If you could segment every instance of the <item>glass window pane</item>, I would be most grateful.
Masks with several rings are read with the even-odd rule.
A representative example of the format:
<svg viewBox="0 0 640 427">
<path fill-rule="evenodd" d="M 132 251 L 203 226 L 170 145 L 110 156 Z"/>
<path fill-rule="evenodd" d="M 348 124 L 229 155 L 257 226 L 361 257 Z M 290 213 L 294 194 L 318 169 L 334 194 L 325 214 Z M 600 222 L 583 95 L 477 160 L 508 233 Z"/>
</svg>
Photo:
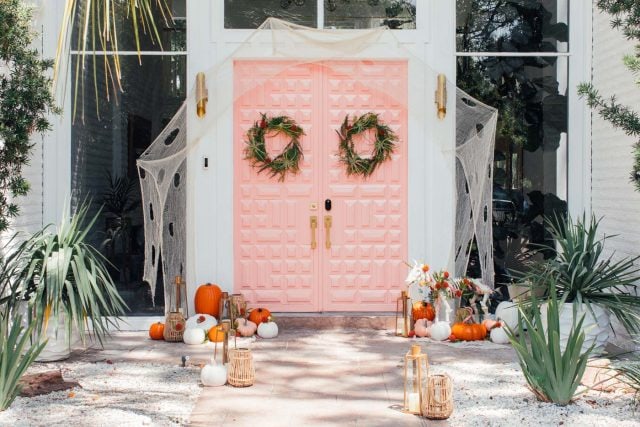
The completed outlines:
<svg viewBox="0 0 640 427">
<path fill-rule="evenodd" d="M 457 0 L 457 50 L 461 52 L 568 52 L 568 0 Z"/>
<path fill-rule="evenodd" d="M 186 51 L 186 0 L 164 0 L 160 2 L 151 1 L 154 19 L 161 43 L 153 42 L 149 33 L 149 29 L 143 29 L 138 18 L 140 51 Z M 100 41 L 100 36 L 103 32 L 105 20 L 102 14 L 98 13 L 100 2 L 78 2 L 74 27 L 71 42 L 72 50 L 94 50 L 94 35 L 95 37 L 95 50 L 100 51 L 104 50 L 110 51 L 115 49 L 115 40 L 112 36 L 109 41 L 105 41 L 107 49 L 104 49 Z M 117 39 L 117 47 L 119 51 L 136 51 L 137 47 L 134 32 L 134 22 L 128 9 L 129 1 L 122 2 L 112 2 L 115 10 L 115 23 Z M 90 4 L 97 9 L 88 11 L 89 17 L 86 37 L 84 27 L 86 6 Z M 167 5 L 162 10 L 158 5 Z"/>
<path fill-rule="evenodd" d="M 267 18 L 272 17 L 279 18 L 297 24 L 312 27 L 317 27 L 317 0 L 224 0 L 224 27 L 228 29 L 254 29 L 259 27 Z"/>
<path fill-rule="evenodd" d="M 350 29 L 360 29 L 373 28 L 381 26 L 387 26 L 392 29 L 416 29 L 416 0 L 324 0 L 325 28 Z"/>
<path fill-rule="evenodd" d="M 156 306 L 152 304 L 149 286 L 142 282 L 144 255 L 144 239 L 139 180 L 135 161 L 169 121 L 185 99 L 186 56 L 143 56 L 141 66 L 136 56 L 121 57 L 123 92 L 115 99 L 107 100 L 103 75 L 99 73 L 97 108 L 93 87 L 93 71 L 90 60 L 84 74 L 86 87 L 84 94 L 78 92 L 78 111 L 72 127 L 72 168 L 71 172 L 73 201 L 76 205 L 86 197 L 92 198 L 94 214 L 104 204 L 103 210 L 89 237 L 92 244 L 99 248 L 114 266 L 110 271 L 122 296 L 131 309 L 131 315 L 164 314 L 164 293 L 161 273 L 156 287 Z M 116 180 L 129 185 L 131 190 L 123 193 L 116 192 Z M 84 98 L 84 114 L 81 107 Z M 108 196 L 118 194 L 113 198 Z"/>
<path fill-rule="evenodd" d="M 493 203 L 494 244 L 497 282 L 506 281 L 506 272 L 510 269 L 523 271 L 522 257 L 531 244 L 550 243 L 550 236 L 543 224 L 544 219 L 566 212 L 566 166 L 561 159 L 566 159 L 567 142 L 567 80 L 568 66 L 566 57 L 458 57 L 457 86 L 482 102 L 498 109 L 498 120 L 494 164 Z"/>
</svg>

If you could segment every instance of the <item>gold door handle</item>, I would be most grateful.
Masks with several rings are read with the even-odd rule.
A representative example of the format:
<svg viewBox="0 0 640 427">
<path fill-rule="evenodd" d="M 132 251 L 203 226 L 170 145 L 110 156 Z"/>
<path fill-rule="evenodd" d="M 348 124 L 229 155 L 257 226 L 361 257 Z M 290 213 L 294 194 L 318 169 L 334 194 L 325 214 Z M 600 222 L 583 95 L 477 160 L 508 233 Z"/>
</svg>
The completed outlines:
<svg viewBox="0 0 640 427">
<path fill-rule="evenodd" d="M 317 216 L 310 216 L 310 220 L 311 238 L 311 249 L 316 249 L 317 245 L 316 236 L 316 232 L 318 223 L 317 220 Z"/>
<path fill-rule="evenodd" d="M 326 249 L 330 249 L 331 247 L 331 234 L 332 220 L 332 216 L 327 214 L 324 218 L 325 233 L 326 233 L 325 241 L 325 245 Z"/>
</svg>

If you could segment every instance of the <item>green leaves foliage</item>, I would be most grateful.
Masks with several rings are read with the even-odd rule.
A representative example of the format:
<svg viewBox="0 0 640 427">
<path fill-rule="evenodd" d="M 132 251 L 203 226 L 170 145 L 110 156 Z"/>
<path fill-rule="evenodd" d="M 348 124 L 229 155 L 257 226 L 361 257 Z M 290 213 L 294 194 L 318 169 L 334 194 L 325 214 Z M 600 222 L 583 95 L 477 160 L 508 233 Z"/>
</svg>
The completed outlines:
<svg viewBox="0 0 640 427">
<path fill-rule="evenodd" d="M 640 268 L 634 265 L 640 257 L 626 258 L 615 260 L 612 255 L 607 256 L 604 252 L 606 239 L 614 236 L 599 237 L 598 228 L 599 221 L 592 216 L 589 221 L 584 217 L 575 223 L 571 218 L 562 219 L 557 217 L 547 221 L 552 237 L 557 243 L 556 248 L 544 247 L 545 251 L 554 251 L 554 256 L 545 261 L 535 261 L 529 264 L 529 272 L 523 276 L 523 281 L 531 283 L 535 286 L 547 286 L 548 281 L 552 280 L 555 286 L 551 292 L 570 302 L 585 303 L 592 312 L 591 304 L 598 304 L 616 316 L 631 335 L 640 333 L 640 297 L 638 291 L 640 276 Z"/>
<path fill-rule="evenodd" d="M 22 174 L 22 168 L 28 164 L 33 146 L 30 138 L 34 132 L 43 132 L 50 129 L 46 114 L 50 112 L 57 112 L 50 89 L 51 81 L 46 72 L 52 65 L 51 61 L 42 60 L 38 51 L 31 47 L 37 35 L 30 28 L 31 13 L 28 7 L 22 0 L 2 0 L 0 4 L 0 232 L 8 228 L 10 219 L 18 215 L 20 209 L 13 199 L 27 194 L 30 186 Z"/>
<path fill-rule="evenodd" d="M 572 325 L 566 348 L 563 353 L 560 344 L 560 328 L 559 311 L 564 299 L 559 301 L 555 293 L 551 291 L 551 297 L 548 302 L 547 313 L 547 331 L 543 327 L 540 308 L 535 299 L 530 307 L 519 306 L 518 336 L 514 331 L 507 329 L 507 335 L 518 357 L 522 371 L 529 386 L 535 395 L 542 401 L 555 403 L 561 405 L 567 405 L 578 394 L 577 389 L 583 376 L 593 346 L 585 352 L 581 352 L 585 337 L 582 327 L 584 316 Z M 549 281 L 550 288 L 556 287 L 554 282 Z"/>
</svg>

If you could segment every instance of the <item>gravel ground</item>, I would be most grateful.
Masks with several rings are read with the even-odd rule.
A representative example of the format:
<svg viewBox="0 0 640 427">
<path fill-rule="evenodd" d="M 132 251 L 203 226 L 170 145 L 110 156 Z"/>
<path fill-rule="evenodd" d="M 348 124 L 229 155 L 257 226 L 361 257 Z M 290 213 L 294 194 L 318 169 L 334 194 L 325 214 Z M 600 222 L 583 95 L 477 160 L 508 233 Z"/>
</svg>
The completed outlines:
<svg viewBox="0 0 640 427">
<path fill-rule="evenodd" d="M 454 412 L 449 420 L 451 426 L 573 426 L 640 426 L 640 408 L 634 408 L 631 395 L 627 393 L 608 393 L 592 391 L 582 395 L 571 404 L 564 407 L 538 401 L 527 387 L 519 366 L 516 362 L 499 365 L 489 363 L 461 361 L 433 367 L 435 373 L 446 373 L 451 376 L 454 384 Z"/>
<path fill-rule="evenodd" d="M 194 367 L 185 368 L 156 364 L 106 363 L 72 363 L 50 364 L 35 364 L 28 372 L 32 373 L 61 368 L 65 380 L 74 380 L 80 382 L 81 388 L 30 398 L 18 397 L 9 409 L 0 413 L 0 426 L 169 426 L 186 424 L 201 390 L 199 383 L 199 368 Z"/>
</svg>

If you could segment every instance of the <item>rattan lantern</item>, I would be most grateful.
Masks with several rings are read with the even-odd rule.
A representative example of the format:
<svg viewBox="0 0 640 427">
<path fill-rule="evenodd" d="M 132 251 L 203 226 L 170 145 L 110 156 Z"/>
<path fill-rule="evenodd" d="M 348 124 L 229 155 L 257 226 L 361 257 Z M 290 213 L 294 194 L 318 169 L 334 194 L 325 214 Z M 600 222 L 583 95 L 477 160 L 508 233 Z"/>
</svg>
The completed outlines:
<svg viewBox="0 0 640 427">
<path fill-rule="evenodd" d="M 250 349 L 246 348 L 237 348 L 229 350 L 229 360 L 227 382 L 234 387 L 248 387 L 253 385 L 255 380 L 255 373 L 252 354 Z"/>
<path fill-rule="evenodd" d="M 453 411 L 453 392 L 452 381 L 448 375 L 433 375 L 428 377 L 427 384 L 426 397 L 422 405 L 422 413 L 426 418 L 439 420 L 449 418 Z"/>
<path fill-rule="evenodd" d="M 409 352 L 405 355 L 404 372 L 404 401 L 403 410 L 408 413 L 417 414 L 421 414 L 421 409 L 426 396 L 427 381 L 429 370 L 428 358 L 426 353 L 422 353 L 421 348 L 419 344 L 413 344 Z"/>
<path fill-rule="evenodd" d="M 410 312 L 411 308 L 410 299 L 406 291 L 401 291 L 401 296 L 397 299 L 396 310 L 396 336 L 408 337 L 409 332 L 411 328 L 410 321 Z"/>
</svg>

